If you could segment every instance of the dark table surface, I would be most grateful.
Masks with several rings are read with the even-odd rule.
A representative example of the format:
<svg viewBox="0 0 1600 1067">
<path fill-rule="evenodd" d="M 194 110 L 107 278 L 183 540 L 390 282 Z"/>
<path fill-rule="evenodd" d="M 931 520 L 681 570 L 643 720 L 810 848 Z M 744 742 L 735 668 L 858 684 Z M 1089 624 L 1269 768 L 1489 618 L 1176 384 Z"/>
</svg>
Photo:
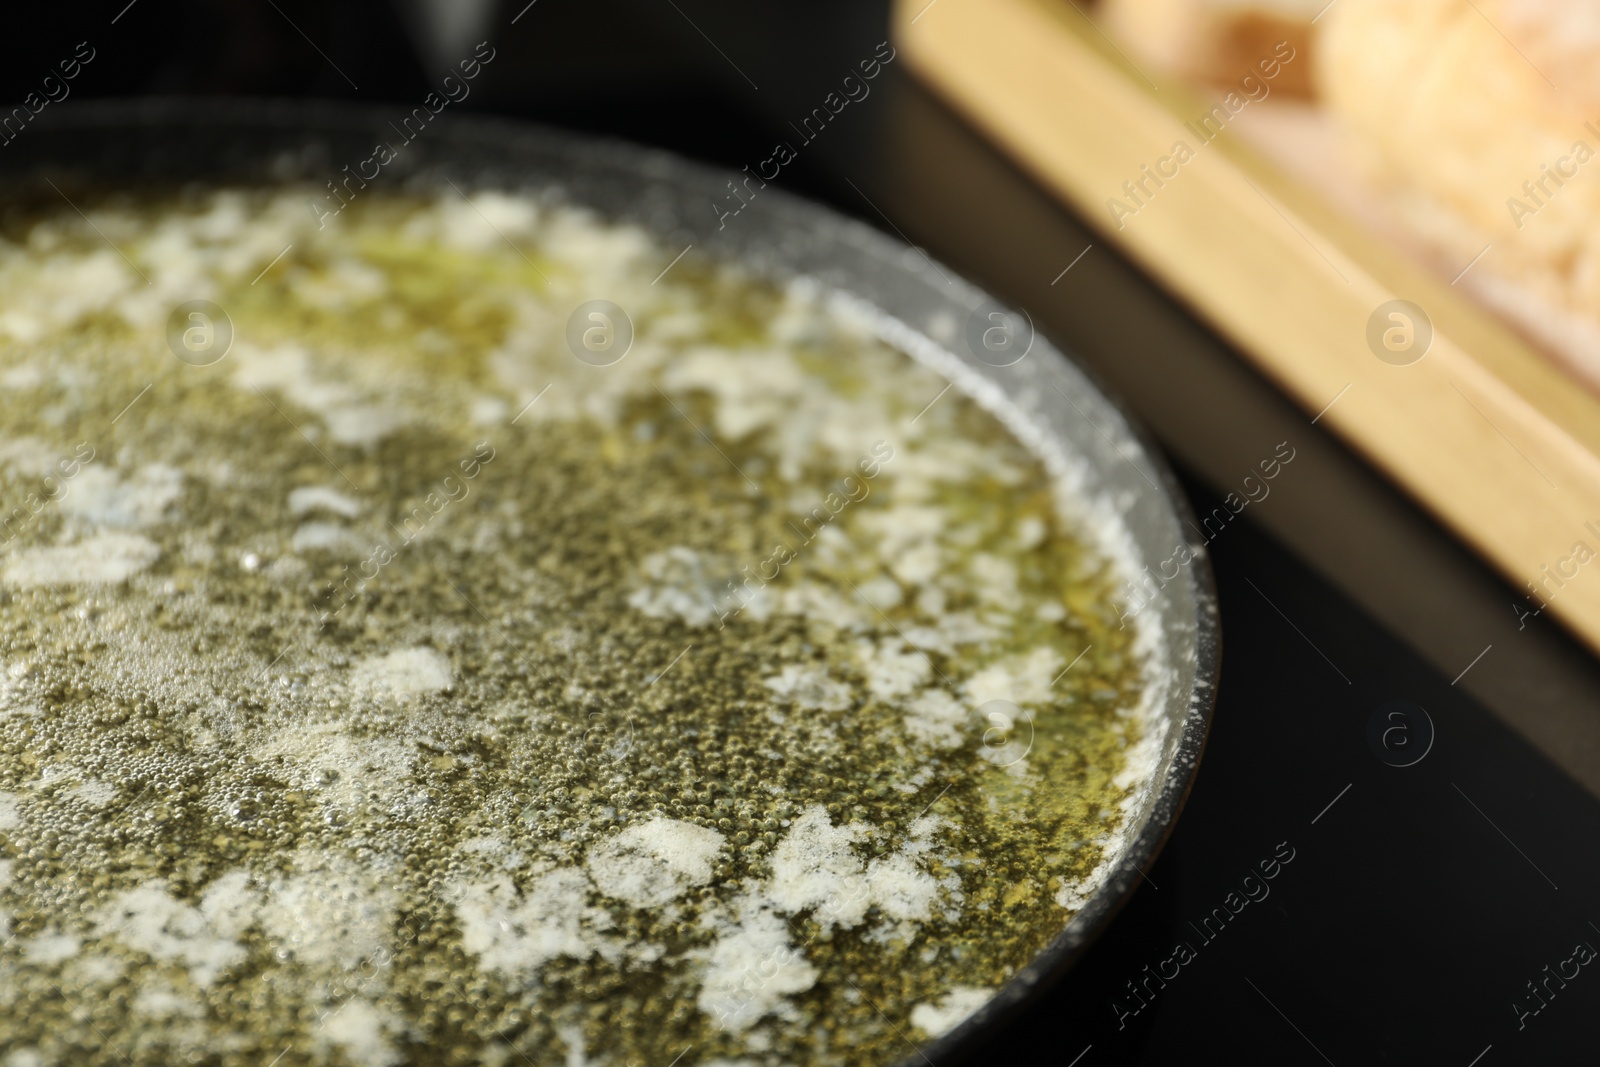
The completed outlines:
<svg viewBox="0 0 1600 1067">
<path fill-rule="evenodd" d="M 1587 965 L 1600 938 L 1600 662 L 1546 619 L 1519 625 L 1516 593 L 1065 209 L 1053 202 L 891 60 L 871 91 L 803 145 L 791 128 L 887 37 L 885 4 L 874 0 L 750 8 L 727 0 L 489 0 L 480 30 L 498 52 L 466 106 L 654 144 L 738 170 L 767 158 L 777 140 L 801 145 L 779 183 L 898 234 L 1029 313 L 1041 329 L 1087 364 L 1150 430 L 1183 474 L 1202 515 L 1283 442 L 1296 454 L 1269 492 L 1210 542 L 1220 587 L 1225 651 L 1216 726 L 1189 805 L 1168 847 L 1115 924 L 1066 978 L 995 1040 L 989 1053 L 1010 1062 L 1070 1064 L 1213 1062 L 1266 1063 L 1591 1063 L 1600 971 Z M 0 39 L 0 83 L 17 100 L 82 40 L 96 51 L 73 91 L 86 97 L 162 93 L 338 97 L 410 109 L 445 75 L 453 37 L 419 30 L 416 4 L 242 0 L 233 4 L 118 0 L 57 10 L 31 5 Z"/>
</svg>

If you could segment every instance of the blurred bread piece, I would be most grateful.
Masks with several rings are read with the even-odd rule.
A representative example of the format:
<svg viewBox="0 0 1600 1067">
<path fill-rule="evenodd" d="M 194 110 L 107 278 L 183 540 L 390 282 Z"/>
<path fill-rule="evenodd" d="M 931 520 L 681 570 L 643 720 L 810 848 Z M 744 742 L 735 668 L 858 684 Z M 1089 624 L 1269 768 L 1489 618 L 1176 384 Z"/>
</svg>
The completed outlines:
<svg viewBox="0 0 1600 1067">
<path fill-rule="evenodd" d="M 1346 133 L 1351 157 L 1403 226 L 1424 243 L 1441 272 L 1451 278 L 1487 247 L 1488 251 L 1457 283 L 1600 388 L 1600 6 L 1566 0 L 1338 0 L 1319 23 L 1317 93 Z"/>
<path fill-rule="evenodd" d="M 1259 61 L 1272 57 L 1279 42 L 1287 41 L 1301 60 L 1284 66 L 1272 88 L 1289 94 L 1304 95 L 1312 90 L 1311 55 L 1312 21 L 1328 0 L 1104 0 L 1100 14 L 1109 31 L 1154 69 L 1190 80 L 1221 84 L 1236 82 L 1254 71 Z"/>
</svg>

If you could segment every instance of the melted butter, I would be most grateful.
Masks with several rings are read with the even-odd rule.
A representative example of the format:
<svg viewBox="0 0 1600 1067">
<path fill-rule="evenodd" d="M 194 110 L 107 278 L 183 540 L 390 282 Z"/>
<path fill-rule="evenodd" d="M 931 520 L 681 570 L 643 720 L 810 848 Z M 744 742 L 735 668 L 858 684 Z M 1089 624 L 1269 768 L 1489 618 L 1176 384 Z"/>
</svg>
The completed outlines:
<svg viewBox="0 0 1600 1067">
<path fill-rule="evenodd" d="M 673 256 L 638 231 L 494 193 L 476 198 L 497 234 L 480 241 L 461 202 L 369 197 L 319 233 L 294 194 L 225 192 L 186 202 L 88 208 L 118 253 L 70 212 L 11 221 L 0 274 L 0 938 L 0 1047 L 30 1063 L 667 1063 L 829 1063 L 894 1062 L 970 1013 L 1060 931 L 1121 821 L 1123 753 L 1140 738 L 1141 667 L 1115 608 L 1112 571 L 1062 515 L 1044 467 L 980 408 L 922 369 L 800 283 L 781 290 L 689 258 L 652 283 Z M 220 304 L 233 322 L 234 348 L 211 367 L 178 363 L 161 340 L 171 306 L 198 297 Z M 567 344 L 568 313 L 596 297 L 626 308 L 635 336 L 627 356 L 605 368 L 577 360 Z"/>
</svg>

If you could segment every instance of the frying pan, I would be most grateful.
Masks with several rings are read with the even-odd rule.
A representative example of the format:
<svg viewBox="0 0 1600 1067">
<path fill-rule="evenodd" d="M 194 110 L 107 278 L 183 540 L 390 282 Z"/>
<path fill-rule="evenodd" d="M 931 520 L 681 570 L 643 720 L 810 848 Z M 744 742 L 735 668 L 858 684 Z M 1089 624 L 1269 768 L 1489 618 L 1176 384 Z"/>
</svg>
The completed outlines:
<svg viewBox="0 0 1600 1067">
<path fill-rule="evenodd" d="M 1121 565 L 1148 590 L 1160 572 L 1160 591 L 1139 609 L 1140 620 L 1161 632 L 1154 673 L 1161 679 L 1153 729 L 1162 736 L 1155 768 L 1127 816 L 1127 831 L 1108 859 L 1104 877 L 1056 936 L 978 1012 L 904 1062 L 960 1060 L 981 1047 L 985 1038 L 1066 970 L 1119 911 L 1169 835 L 1197 771 L 1213 708 L 1221 652 L 1216 597 L 1204 547 L 1189 542 L 1190 515 L 1173 475 L 1131 421 L 1082 368 L 1042 337 L 1033 337 L 1025 313 L 1002 309 L 986 294 L 908 244 L 767 185 L 744 185 L 745 174 L 720 172 L 661 152 L 519 124 L 450 115 L 405 145 L 377 180 L 395 188 L 480 187 L 534 191 L 648 228 L 666 248 L 691 243 L 707 258 L 734 262 L 775 281 L 805 274 L 868 309 L 883 339 L 931 366 L 999 416 L 1071 485 L 1072 493 L 1118 519 L 1128 548 Z M 120 186 L 323 181 L 395 136 L 388 110 L 296 102 L 151 100 L 52 105 L 0 152 L 0 182 L 10 188 L 5 203 L 46 190 L 45 176 Z M 1018 360 L 998 359 L 970 341 L 991 321 L 1008 323 L 1030 342 Z M 729 180 L 757 192 L 730 216 Z M 1170 579 L 1162 568 L 1185 545 L 1193 557 Z"/>
</svg>

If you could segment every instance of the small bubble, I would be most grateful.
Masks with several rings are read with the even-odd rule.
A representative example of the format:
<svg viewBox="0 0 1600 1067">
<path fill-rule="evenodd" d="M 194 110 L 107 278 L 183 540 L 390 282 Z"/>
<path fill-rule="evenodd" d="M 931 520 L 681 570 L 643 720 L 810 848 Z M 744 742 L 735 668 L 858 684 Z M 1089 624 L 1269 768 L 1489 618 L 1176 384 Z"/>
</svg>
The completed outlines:
<svg viewBox="0 0 1600 1067">
<path fill-rule="evenodd" d="M 255 553 L 251 552 L 242 556 L 240 563 L 243 569 L 252 573 L 258 571 L 261 565 L 260 557 Z"/>
</svg>

